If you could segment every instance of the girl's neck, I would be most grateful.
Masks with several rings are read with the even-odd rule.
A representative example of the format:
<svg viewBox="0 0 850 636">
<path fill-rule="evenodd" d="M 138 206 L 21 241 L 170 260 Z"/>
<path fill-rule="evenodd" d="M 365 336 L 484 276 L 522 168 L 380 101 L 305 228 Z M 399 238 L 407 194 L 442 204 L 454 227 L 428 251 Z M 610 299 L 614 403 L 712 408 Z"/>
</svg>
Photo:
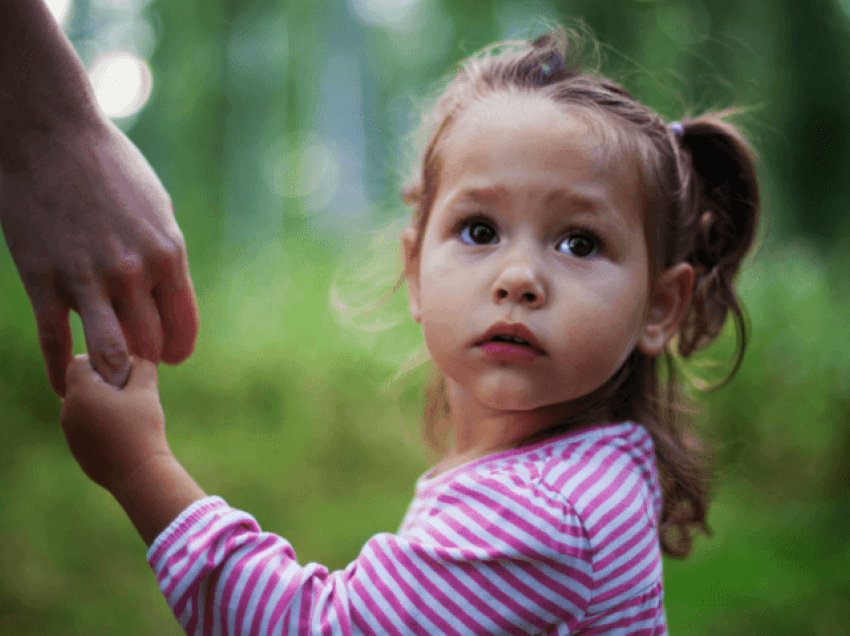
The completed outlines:
<svg viewBox="0 0 850 636">
<path fill-rule="evenodd" d="M 447 378 L 445 386 L 451 424 L 451 440 L 450 449 L 444 458 L 435 467 L 433 475 L 437 475 L 467 463 L 574 429 L 610 421 L 610 395 L 604 386 L 588 395 L 570 402 L 551 405 L 532 410 L 518 411 L 491 409 L 467 398 L 459 387 Z"/>
<path fill-rule="evenodd" d="M 468 457 L 467 461 L 520 446 L 527 440 L 554 426 L 574 418 L 572 403 L 557 404 L 530 410 L 505 410 L 490 408 L 468 398 L 450 379 L 446 382 L 446 395 L 449 407 L 452 433 L 452 442 L 448 457 Z"/>
</svg>

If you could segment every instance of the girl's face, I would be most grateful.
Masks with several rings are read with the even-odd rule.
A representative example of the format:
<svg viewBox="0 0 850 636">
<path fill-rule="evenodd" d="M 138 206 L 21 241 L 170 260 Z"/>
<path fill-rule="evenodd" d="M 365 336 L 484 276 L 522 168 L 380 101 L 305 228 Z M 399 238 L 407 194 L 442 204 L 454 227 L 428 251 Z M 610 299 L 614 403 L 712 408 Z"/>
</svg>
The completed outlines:
<svg viewBox="0 0 850 636">
<path fill-rule="evenodd" d="M 663 274 L 659 291 L 650 291 L 649 265 L 640 190 L 635 171 L 625 159 L 617 165 L 602 161 L 601 139 L 588 124 L 590 115 L 535 96 L 502 94 L 475 103 L 460 117 L 444 142 L 439 185 L 419 251 L 415 254 L 416 231 L 409 227 L 402 236 L 411 313 L 422 327 L 426 344 L 435 363 L 446 374 L 449 399 L 495 411 L 527 411 L 566 404 L 595 390 L 611 377 L 636 346 L 649 355 L 657 355 L 674 331 L 690 290 L 689 273 Z"/>
</svg>

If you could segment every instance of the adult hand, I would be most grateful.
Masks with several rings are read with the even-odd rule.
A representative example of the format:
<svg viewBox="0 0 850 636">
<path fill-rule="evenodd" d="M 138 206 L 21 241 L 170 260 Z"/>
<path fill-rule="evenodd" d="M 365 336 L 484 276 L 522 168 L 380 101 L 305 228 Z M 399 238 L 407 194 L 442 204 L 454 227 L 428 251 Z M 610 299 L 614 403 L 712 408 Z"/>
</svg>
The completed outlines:
<svg viewBox="0 0 850 636">
<path fill-rule="evenodd" d="M 171 201 L 151 167 L 131 141 L 104 116 L 90 125 L 29 137 L 25 152 L 16 162 L 2 166 L 0 185 L 0 221 L 8 245 L 34 309 L 41 348 L 52 387 L 61 397 L 66 393 L 65 372 L 73 351 L 68 311 L 72 309 L 81 316 L 91 363 L 103 379 L 117 388 L 125 384 L 130 370 L 130 354 L 155 362 L 179 363 L 192 353 L 198 329 L 198 309 L 189 273 L 184 241 L 173 215 Z"/>
</svg>

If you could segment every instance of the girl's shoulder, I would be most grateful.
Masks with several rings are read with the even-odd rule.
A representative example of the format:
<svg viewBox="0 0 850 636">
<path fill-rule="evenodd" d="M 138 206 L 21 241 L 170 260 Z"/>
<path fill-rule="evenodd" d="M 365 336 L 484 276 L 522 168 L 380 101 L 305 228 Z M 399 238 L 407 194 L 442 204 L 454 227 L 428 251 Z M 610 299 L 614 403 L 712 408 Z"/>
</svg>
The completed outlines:
<svg viewBox="0 0 850 636">
<path fill-rule="evenodd" d="M 604 478 L 604 473 L 616 480 L 610 469 L 622 465 L 632 467 L 648 479 L 655 479 L 654 446 L 651 437 L 642 425 L 631 422 L 595 426 L 569 432 L 529 445 L 505 451 L 473 461 L 433 477 L 433 471 L 426 472 L 417 482 L 417 494 L 422 495 L 432 490 L 441 490 L 456 482 L 470 483 L 500 475 L 509 475 L 519 483 L 548 484 L 561 493 L 566 486 L 568 491 L 574 491 L 568 485 L 579 486 L 575 481 L 598 481 Z"/>
<path fill-rule="evenodd" d="M 591 427 L 570 432 L 530 445 L 489 456 L 459 467 L 433 478 L 427 472 L 417 483 L 415 502 L 426 508 L 439 508 L 461 497 L 491 500 L 495 494 L 548 508 L 561 507 L 565 514 L 577 515 L 585 525 L 593 525 L 594 520 L 634 508 L 643 509 L 650 524 L 655 525 L 661 508 L 661 492 L 658 484 L 652 439 L 643 426 L 632 421 Z"/>
<path fill-rule="evenodd" d="M 660 590 L 661 556 L 656 523 L 660 509 L 660 492 L 655 474 L 653 441 L 642 425 L 626 422 L 573 431 L 530 445 L 483 458 L 431 478 L 427 473 L 417 483 L 417 492 L 400 529 L 399 535 L 424 544 L 436 540 L 442 548 L 464 548 L 463 554 L 493 558 L 493 554 L 510 555 L 526 563 L 539 563 L 580 581 L 592 600 L 587 612 L 600 612 L 645 593 L 649 588 Z"/>
</svg>

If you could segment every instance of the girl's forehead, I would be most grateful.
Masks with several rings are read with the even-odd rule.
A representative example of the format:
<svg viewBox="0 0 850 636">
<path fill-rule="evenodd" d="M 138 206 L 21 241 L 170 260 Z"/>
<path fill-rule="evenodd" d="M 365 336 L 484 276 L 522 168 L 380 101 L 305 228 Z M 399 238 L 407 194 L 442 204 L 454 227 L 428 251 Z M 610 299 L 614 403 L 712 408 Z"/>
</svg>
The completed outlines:
<svg viewBox="0 0 850 636">
<path fill-rule="evenodd" d="M 494 135 L 506 135 L 522 129 L 524 134 L 531 134 L 542 138 L 563 137 L 574 143 L 587 145 L 588 149 L 601 141 L 597 126 L 591 125 L 591 119 L 585 109 L 561 105 L 540 95 L 504 92 L 490 95 L 476 100 L 465 109 L 454 124 L 449 135 L 449 143 L 462 144 L 475 140 L 485 133 L 491 140 Z"/>
<path fill-rule="evenodd" d="M 461 114 L 449 131 L 440 151 L 441 161 L 441 190 L 464 177 L 482 180 L 514 180 L 527 173 L 535 174 L 542 184 L 567 176 L 575 184 L 604 185 L 615 199 L 632 201 L 639 184 L 637 171 L 629 157 L 616 151 L 617 131 L 599 115 L 584 107 L 559 104 L 551 99 L 536 94 L 506 93 L 478 99 Z"/>
</svg>

